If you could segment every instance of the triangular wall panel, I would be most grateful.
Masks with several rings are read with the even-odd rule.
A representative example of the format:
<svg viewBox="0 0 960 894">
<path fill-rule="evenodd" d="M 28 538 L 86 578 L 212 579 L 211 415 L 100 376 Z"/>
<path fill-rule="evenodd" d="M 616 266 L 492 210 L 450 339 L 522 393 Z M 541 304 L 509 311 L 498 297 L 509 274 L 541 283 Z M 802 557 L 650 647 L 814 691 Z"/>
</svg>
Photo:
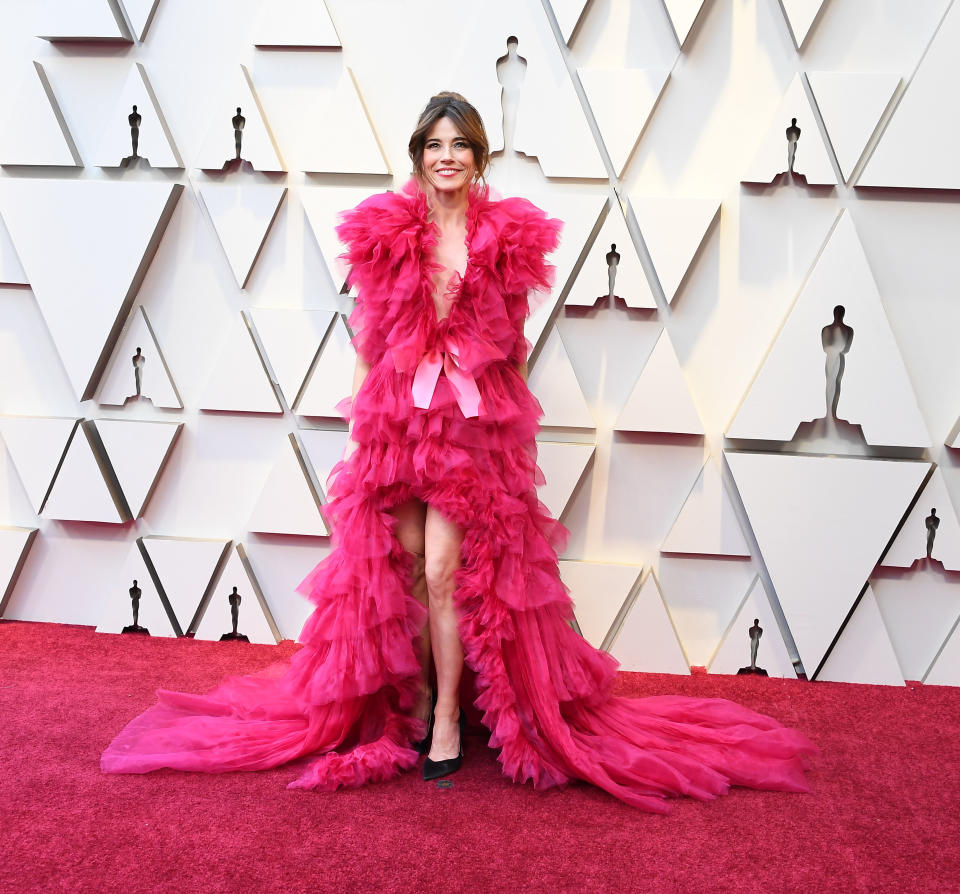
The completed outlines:
<svg viewBox="0 0 960 894">
<path fill-rule="evenodd" d="M 342 458 L 348 442 L 348 433 L 344 430 L 300 429 L 299 436 L 304 448 L 306 455 L 314 471 L 316 481 L 324 495 L 328 492 L 330 483 L 329 479 L 333 468 Z"/>
<path fill-rule="evenodd" d="M 201 396 L 199 405 L 202 409 L 220 411 L 278 413 L 283 412 L 245 319 L 241 316 L 236 319 Z"/>
<path fill-rule="evenodd" d="M 690 667 L 678 638 L 654 575 L 649 573 L 610 648 L 611 654 L 620 662 L 621 670 L 626 671 L 690 675 Z"/>
<path fill-rule="evenodd" d="M 580 68 L 578 74 L 615 171 L 621 176 L 670 75 L 668 70 L 608 68 Z"/>
<path fill-rule="evenodd" d="M 149 422 L 111 419 L 100 419 L 93 422 L 118 481 L 128 509 L 130 518 L 138 518 L 142 515 L 158 481 L 184 423 Z"/>
<path fill-rule="evenodd" d="M 229 262 L 238 286 L 244 288 L 286 194 L 287 188 L 281 185 L 274 185 L 219 183 L 200 183 L 197 188 Z"/>
<path fill-rule="evenodd" d="M 927 685 L 937 685 L 960 686 L 960 621 L 951 632 L 923 681 Z"/>
<path fill-rule="evenodd" d="M 927 519 L 931 517 L 934 509 L 940 521 L 936 524 L 933 540 L 932 557 L 942 563 L 947 570 L 960 571 L 960 526 L 941 470 L 936 468 L 881 564 L 886 567 L 910 568 L 916 560 L 925 559 L 928 534 Z"/>
<path fill-rule="evenodd" d="M 320 513 L 321 498 L 310 479 L 309 460 L 301 452 L 296 437 L 291 434 L 285 441 L 277 460 L 269 474 L 247 525 L 247 529 L 254 532 L 315 536 L 327 536 L 330 532 Z"/>
<path fill-rule="evenodd" d="M 679 45 L 683 47 L 687 37 L 700 11 L 704 5 L 704 0 L 663 0 Z"/>
<path fill-rule="evenodd" d="M 872 590 L 868 584 L 864 595 L 817 675 L 815 679 L 827 681 L 904 686 L 904 679 Z"/>
<path fill-rule="evenodd" d="M 797 142 L 794 166 L 795 175 L 803 175 L 808 185 L 835 185 L 837 181 L 831 160 L 799 74 L 794 77 L 770 123 L 749 168 L 741 178 L 741 182 L 769 184 L 779 175 L 789 170 L 787 128 L 791 126 L 792 119 L 796 119 L 801 132 Z"/>
<path fill-rule="evenodd" d="M 56 347 L 79 400 L 91 398 L 183 188 L 181 184 L 143 181 L 118 183 L 95 180 L 45 180 L 5 178 L 0 184 L 0 209 Z"/>
<path fill-rule="evenodd" d="M 712 223 L 720 212 L 720 201 L 716 198 L 694 198 L 631 196 L 632 208 L 667 302 L 673 302 Z"/>
<path fill-rule="evenodd" d="M 356 358 L 356 353 L 351 343 L 351 337 L 342 316 L 337 315 L 308 381 L 304 387 L 301 398 L 294 408 L 296 413 L 305 416 L 339 418 L 338 403 L 351 395 Z"/>
<path fill-rule="evenodd" d="M 618 205 L 614 205 L 610 210 L 583 263 L 565 301 L 565 306 L 578 306 L 593 307 L 604 295 L 609 295 L 610 283 L 608 255 L 614 250 L 618 256 L 612 293 L 624 301 L 628 307 L 656 309 L 657 305 L 652 293 L 623 214 Z"/>
<path fill-rule="evenodd" d="M 37 528 L 6 526 L 0 526 L 0 618 L 3 613 L 16 585 L 19 576 L 38 532 Z"/>
<path fill-rule="evenodd" d="M 122 523 L 125 519 L 104 475 L 85 426 L 81 424 L 72 439 L 43 509 L 42 515 L 47 518 L 63 520 L 110 523 Z"/>
<path fill-rule="evenodd" d="M 132 39 L 122 18 L 118 19 L 107 0 L 49 0 L 42 4 L 37 4 L 40 13 L 36 20 L 37 36 L 48 41 L 114 41 L 130 43 Z"/>
<path fill-rule="evenodd" d="M 292 309 L 252 308 L 250 314 L 255 330 L 266 355 L 266 360 L 289 406 L 295 405 L 306 382 L 306 378 L 318 356 L 320 347 L 334 319 L 335 312 Z"/>
<path fill-rule="evenodd" d="M 140 118 L 137 139 L 137 156 L 148 161 L 153 168 L 184 168 L 183 162 L 146 72 L 142 63 L 135 63 L 131 67 L 110 114 L 103 122 L 101 141 L 92 160 L 93 164 L 109 168 L 121 166 L 121 161 L 133 154 L 131 117 L 134 106 Z"/>
<path fill-rule="evenodd" d="M 703 434 L 703 428 L 669 337 L 663 330 L 617 420 L 615 430 L 628 431 L 661 432 L 698 435 Z"/>
<path fill-rule="evenodd" d="M 547 481 L 538 489 L 538 497 L 546 506 L 554 518 L 561 518 L 595 450 L 595 445 L 538 440 L 537 444 L 538 452 L 537 462 Z"/>
<path fill-rule="evenodd" d="M 114 349 L 112 360 L 106 371 L 97 394 L 98 404 L 105 406 L 123 406 L 129 398 L 137 398 L 137 367 L 140 372 L 140 397 L 151 401 L 155 408 L 182 409 L 183 404 L 163 355 L 157 337 L 142 305 L 135 308 Z"/>
<path fill-rule="evenodd" d="M 596 648 L 601 648 L 613 623 L 624 604 L 638 583 L 643 567 L 639 565 L 601 563 L 561 560 L 559 566 L 562 581 L 568 588 L 574 603 L 574 611 L 581 633 L 588 642 Z"/>
<path fill-rule="evenodd" d="M 780 0 L 781 6 L 795 44 L 798 49 L 802 48 L 805 41 L 824 3 L 824 0 Z"/>
<path fill-rule="evenodd" d="M 254 33 L 254 44 L 262 48 L 285 47 L 312 47 L 339 48 L 341 43 L 324 0 L 264 0 Z"/>
<path fill-rule="evenodd" d="M 0 218 L 0 284 L 28 285 L 28 280 L 17 255 L 16 251 L 2 218 Z"/>
<path fill-rule="evenodd" d="M 759 641 L 756 664 L 772 677 L 796 678 L 796 673 L 760 578 L 755 577 L 750 589 L 708 667 L 709 673 L 724 674 L 736 674 L 740 668 L 749 667 L 751 650 L 750 631 L 757 619 L 763 632 Z"/>
<path fill-rule="evenodd" d="M 584 12 L 589 0 L 550 0 L 550 4 L 565 42 L 569 44 L 571 38 Z"/>
<path fill-rule="evenodd" d="M 73 418 L 13 416 L 0 416 L 0 433 L 33 508 L 39 514 L 73 435 L 81 420 Z"/>
<path fill-rule="evenodd" d="M 762 555 L 806 672 L 813 675 L 930 467 L 926 462 L 879 460 L 845 457 L 727 452 L 727 458 Z"/>
<path fill-rule="evenodd" d="M 18 88 L 11 92 L 12 101 L 8 107 L 9 112 L 0 129 L 0 165 L 24 165 L 82 167 L 83 163 L 47 74 L 42 64 L 34 61 L 31 68 L 26 71 Z"/>
<path fill-rule="evenodd" d="M 751 553 L 743 534 L 732 503 L 724 485 L 720 468 L 716 460 L 708 459 L 665 540 L 661 546 L 660 552 L 748 557 Z"/>
<path fill-rule="evenodd" d="M 821 339 L 822 329 L 833 325 L 835 305 L 845 307 L 844 324 L 853 328 L 853 340 L 845 361 L 837 413 L 839 418 L 861 427 L 867 443 L 875 445 L 927 447 L 931 442 L 896 341 L 888 321 L 866 256 L 849 212 L 844 210 L 732 423 L 727 432 L 727 437 L 791 441 L 800 423 L 827 417 L 825 355 Z"/>
<path fill-rule="evenodd" d="M 910 81 L 871 158 L 857 182 L 858 186 L 960 189 L 960 167 L 957 163 L 955 148 L 960 140 L 960 118 L 944 111 L 944 97 L 955 96 L 960 90 L 960 71 L 956 63 L 956 49 L 960 42 L 960 6 L 953 4 L 948 10 L 919 67 Z"/>
<path fill-rule="evenodd" d="M 554 326 L 529 376 L 529 387 L 543 407 L 542 427 L 594 428 L 595 424 L 558 329 Z"/>
<path fill-rule="evenodd" d="M 161 0 L 119 0 L 122 6 L 133 33 L 139 41 L 143 42 L 154 18 Z"/>
<path fill-rule="evenodd" d="M 806 74 L 844 179 L 849 179 L 885 113 L 901 81 L 897 74 L 884 72 L 846 72 L 816 71 Z"/>
<path fill-rule="evenodd" d="M 158 587 L 163 593 L 174 614 L 183 633 L 187 633 L 198 610 L 211 589 L 216 573 L 225 561 L 232 541 L 222 540 L 171 537 L 150 535 L 138 539 L 141 550 L 149 560 Z"/>
<path fill-rule="evenodd" d="M 286 169 L 270 129 L 246 66 L 240 65 L 235 69 L 222 93 L 222 104 L 210 113 L 211 125 L 201 149 L 194 162 L 195 167 L 210 170 L 221 170 L 236 157 L 235 136 L 233 122 L 238 107 L 245 122 L 243 127 L 240 157 L 258 171 L 280 172 Z"/>
<path fill-rule="evenodd" d="M 253 571 L 239 544 L 236 549 L 232 550 L 196 628 L 195 639 L 216 641 L 232 630 L 231 609 L 228 598 L 235 587 L 241 598 L 238 622 L 238 632 L 247 636 L 252 643 L 274 644 L 280 641 L 279 632 Z"/>
</svg>

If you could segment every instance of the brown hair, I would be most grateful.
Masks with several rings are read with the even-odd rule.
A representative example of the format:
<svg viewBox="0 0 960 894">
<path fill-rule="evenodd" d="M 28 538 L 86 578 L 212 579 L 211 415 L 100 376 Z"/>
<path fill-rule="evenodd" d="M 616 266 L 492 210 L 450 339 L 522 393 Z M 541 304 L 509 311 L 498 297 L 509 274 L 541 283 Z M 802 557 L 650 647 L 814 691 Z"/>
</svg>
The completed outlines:
<svg viewBox="0 0 960 894">
<path fill-rule="evenodd" d="M 408 151 L 413 163 L 414 174 L 419 178 L 424 178 L 423 153 L 428 134 L 439 119 L 446 117 L 450 119 L 470 145 L 473 152 L 478 178 L 483 178 L 488 165 L 490 152 L 488 140 L 483 122 L 476 108 L 458 93 L 445 91 L 432 96 L 420 116 L 416 127 L 409 140 Z"/>
</svg>

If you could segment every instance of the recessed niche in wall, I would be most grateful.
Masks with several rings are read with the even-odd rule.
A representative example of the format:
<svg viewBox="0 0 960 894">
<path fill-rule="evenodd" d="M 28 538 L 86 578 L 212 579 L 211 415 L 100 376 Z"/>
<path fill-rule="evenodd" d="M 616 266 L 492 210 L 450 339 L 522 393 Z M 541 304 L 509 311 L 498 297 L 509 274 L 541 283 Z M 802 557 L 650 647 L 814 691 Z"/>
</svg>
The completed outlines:
<svg viewBox="0 0 960 894">
<path fill-rule="evenodd" d="M 584 638 L 596 648 L 601 648 L 607 637 L 611 627 L 627 600 L 634 592 L 639 582 L 643 567 L 638 565 L 561 560 L 559 564 L 561 578 L 570 591 L 577 623 Z"/>
<path fill-rule="evenodd" d="M 263 0 L 254 31 L 253 44 L 262 49 L 299 47 L 340 48 L 341 42 L 324 0 Z"/>
<path fill-rule="evenodd" d="M 174 637 L 178 635 L 171 622 L 162 598 L 152 578 L 136 543 L 131 545 L 126 561 L 112 574 L 112 585 L 108 591 L 98 594 L 102 604 L 102 612 L 95 631 L 103 633 L 122 634 L 125 628 L 136 626 L 142 628 L 152 637 Z"/>
<path fill-rule="evenodd" d="M 647 576 L 634 601 L 628 608 L 625 619 L 619 629 L 614 634 L 609 650 L 620 663 L 620 669 L 624 671 L 670 673 L 684 675 L 690 675 L 690 666 L 664 601 L 655 575 L 651 572 Z"/>
<path fill-rule="evenodd" d="M 103 0 L 48 0 L 37 6 L 41 12 L 37 22 L 38 37 L 52 42 L 57 41 L 79 42 L 86 41 L 113 41 L 127 43 L 133 42 L 126 23 L 118 8 Z"/>
</svg>

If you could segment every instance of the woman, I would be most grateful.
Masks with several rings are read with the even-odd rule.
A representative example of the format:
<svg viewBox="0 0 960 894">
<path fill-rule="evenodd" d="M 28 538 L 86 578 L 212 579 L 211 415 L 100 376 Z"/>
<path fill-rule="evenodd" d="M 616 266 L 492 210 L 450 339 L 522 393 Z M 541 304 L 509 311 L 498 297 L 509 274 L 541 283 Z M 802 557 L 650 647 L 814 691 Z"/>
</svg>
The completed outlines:
<svg viewBox="0 0 960 894">
<path fill-rule="evenodd" d="M 493 200 L 482 182 L 489 149 L 479 114 L 461 95 L 446 93 L 431 98 L 409 143 L 415 176 L 401 192 L 373 196 L 345 215 L 339 230 L 359 298 L 352 319 L 358 358 L 350 417 L 351 446 L 338 468 L 328 504 L 337 547 L 299 587 L 316 604 L 292 661 L 255 676 L 229 678 L 205 697 L 159 691 L 159 703 L 129 724 L 102 756 L 107 772 L 145 772 L 162 766 L 211 772 L 271 767 L 306 755 L 311 760 L 290 787 L 330 789 L 386 779 L 418 761 L 417 746 L 430 747 L 423 774 L 430 779 L 457 770 L 462 752 L 458 689 L 464 654 L 476 674 L 478 706 L 507 776 L 543 788 L 583 778 L 641 809 L 665 813 L 667 795 L 713 798 L 734 784 L 805 792 L 804 760 L 816 750 L 804 736 L 732 702 L 667 696 L 631 700 L 610 696 L 617 663 L 571 630 L 572 605 L 558 574 L 557 556 L 566 532 L 536 499 L 535 437 L 540 408 L 526 386 L 524 325 L 530 291 L 549 287 L 552 270 L 543 257 L 556 247 L 560 224 L 523 199 Z M 431 651 L 437 682 L 431 737 L 426 737 L 431 704 L 426 684 Z"/>
</svg>

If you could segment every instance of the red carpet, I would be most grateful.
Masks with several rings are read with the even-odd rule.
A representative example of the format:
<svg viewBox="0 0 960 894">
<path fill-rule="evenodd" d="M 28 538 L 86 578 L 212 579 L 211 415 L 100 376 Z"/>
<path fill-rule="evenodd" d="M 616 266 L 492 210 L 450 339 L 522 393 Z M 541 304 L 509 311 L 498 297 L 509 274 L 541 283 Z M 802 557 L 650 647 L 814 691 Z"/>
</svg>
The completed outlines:
<svg viewBox="0 0 960 894">
<path fill-rule="evenodd" d="M 911 685 L 908 689 L 729 677 L 623 674 L 619 691 L 635 696 L 668 692 L 732 698 L 807 732 L 824 752 L 811 776 L 813 795 L 734 791 L 710 804 L 678 799 L 670 817 L 639 813 L 587 785 L 543 794 L 505 781 L 479 733 L 469 736 L 464 767 L 448 790 L 424 783 L 414 771 L 391 783 L 335 794 L 292 792 L 283 786 L 296 775 L 291 769 L 207 776 L 164 771 L 143 776 L 102 776 L 97 765 L 101 750 L 128 720 L 152 703 L 157 686 L 200 692 L 227 674 L 256 670 L 293 652 L 294 644 L 270 647 L 110 636 L 82 627 L 0 621 L 0 836 L 0 891 L 194 892 L 631 891 L 751 892 L 960 891 L 960 689 Z"/>
</svg>

